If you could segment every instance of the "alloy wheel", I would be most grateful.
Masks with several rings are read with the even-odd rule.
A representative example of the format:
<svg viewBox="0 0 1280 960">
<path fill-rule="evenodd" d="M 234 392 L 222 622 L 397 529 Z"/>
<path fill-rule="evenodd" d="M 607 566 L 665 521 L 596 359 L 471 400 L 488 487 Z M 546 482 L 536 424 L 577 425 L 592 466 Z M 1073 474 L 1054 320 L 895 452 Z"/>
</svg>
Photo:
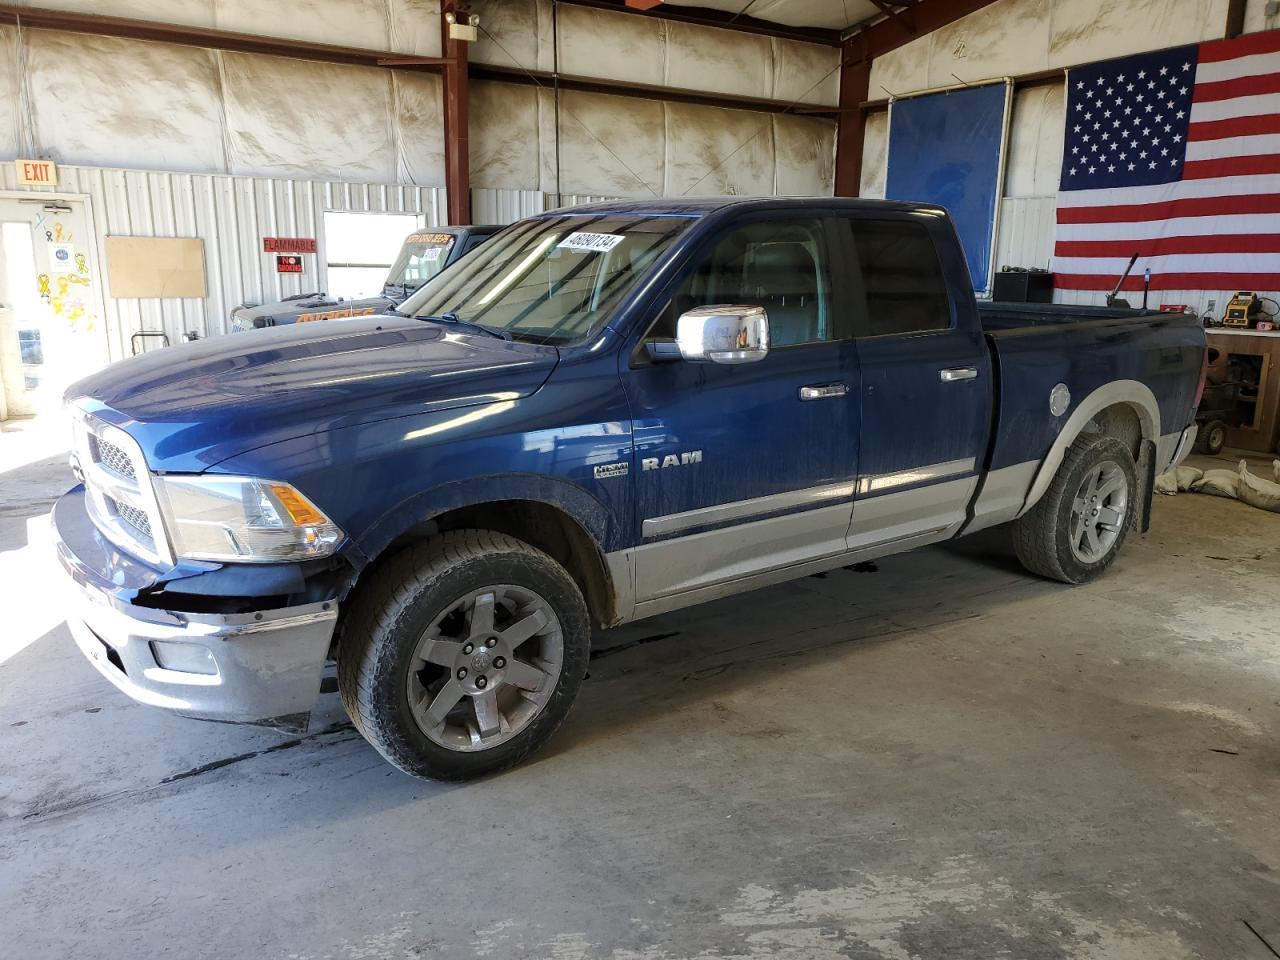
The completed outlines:
<svg viewBox="0 0 1280 960">
<path fill-rule="evenodd" d="M 471 752 L 491 749 L 518 735 L 541 713 L 555 689 L 563 667 L 564 639 L 560 622 L 549 602 L 532 590 L 509 584 L 487 586 L 456 599 L 427 627 L 415 648 L 407 680 L 409 705 L 419 729 L 434 743 L 452 750 Z"/>
<path fill-rule="evenodd" d="M 1079 561 L 1089 564 L 1095 563 L 1105 558 L 1120 536 L 1128 514 L 1129 492 L 1126 475 L 1116 462 L 1108 460 L 1092 466 L 1087 472 L 1073 500 L 1071 511 L 1070 535 L 1072 552 Z"/>
</svg>

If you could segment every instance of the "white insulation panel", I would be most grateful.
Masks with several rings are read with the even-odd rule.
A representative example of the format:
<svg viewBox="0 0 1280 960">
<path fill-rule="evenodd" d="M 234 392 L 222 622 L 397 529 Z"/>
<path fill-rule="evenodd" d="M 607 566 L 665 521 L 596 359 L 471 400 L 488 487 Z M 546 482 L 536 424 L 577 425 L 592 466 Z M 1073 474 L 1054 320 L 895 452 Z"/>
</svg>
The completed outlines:
<svg viewBox="0 0 1280 960">
<path fill-rule="evenodd" d="M 969 83 L 1086 63 L 1144 51 L 1220 38 L 1225 26 L 1228 0 L 1000 0 L 873 61 L 870 82 L 872 93 L 899 96 L 961 81 Z"/>
<path fill-rule="evenodd" d="M 864 145 L 859 196 L 875 199 L 883 199 L 886 191 L 889 112 L 885 110 L 867 114 L 864 133 Z"/>
<path fill-rule="evenodd" d="M 2 27 L 0 37 L 0 92 L 11 91 L 0 114 L 0 141 L 9 140 L 14 156 L 33 147 L 41 156 L 63 163 L 257 176 L 319 178 L 443 185 L 442 81 L 438 75 L 329 64 L 63 32 Z M 24 95 L 28 104 L 30 145 L 22 129 Z"/>
<path fill-rule="evenodd" d="M 531 70 L 554 70 L 558 59 L 561 74 L 631 82 L 701 91 L 832 106 L 838 102 L 840 52 L 838 48 L 704 26 L 565 4 L 559 5 L 553 17 L 550 0 L 480 0 L 471 6 L 481 19 L 481 37 L 469 53 L 474 61 Z"/>
<path fill-rule="evenodd" d="M 555 134 L 556 108 L 550 91 L 495 82 L 474 82 L 471 87 L 471 174 L 474 188 L 540 190 L 546 193 L 637 197 L 733 194 L 830 195 L 833 189 L 835 123 L 825 119 L 632 98 L 577 91 L 560 91 L 558 146 Z"/>
<path fill-rule="evenodd" d="M 440 56 L 439 0 L 273 0 L 268 6 L 257 0 L 119 0 L 14 0 L 12 5 L 136 19 L 247 34 L 425 56 Z"/>
</svg>

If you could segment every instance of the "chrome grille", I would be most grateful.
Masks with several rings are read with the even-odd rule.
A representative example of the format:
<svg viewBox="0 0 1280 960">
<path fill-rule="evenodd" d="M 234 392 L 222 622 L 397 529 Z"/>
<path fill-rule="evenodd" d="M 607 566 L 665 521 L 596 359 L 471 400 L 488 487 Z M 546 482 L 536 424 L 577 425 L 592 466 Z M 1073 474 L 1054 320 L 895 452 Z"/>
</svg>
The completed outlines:
<svg viewBox="0 0 1280 960">
<path fill-rule="evenodd" d="M 119 517 L 132 528 L 145 536 L 149 541 L 152 537 L 151 522 L 145 511 L 114 499 L 107 496 L 108 502 Z"/>
<path fill-rule="evenodd" d="M 91 445 L 96 461 L 120 476 L 132 480 L 136 480 L 136 472 L 133 464 L 126 451 L 114 444 L 98 436 L 91 436 Z"/>
<path fill-rule="evenodd" d="M 85 486 L 86 504 L 90 518 L 104 537 L 124 550 L 151 563 L 164 564 L 173 562 L 152 485 L 152 480 L 141 451 L 134 440 L 121 430 L 104 422 L 81 407 L 72 410 L 75 437 L 74 458 Z"/>
</svg>

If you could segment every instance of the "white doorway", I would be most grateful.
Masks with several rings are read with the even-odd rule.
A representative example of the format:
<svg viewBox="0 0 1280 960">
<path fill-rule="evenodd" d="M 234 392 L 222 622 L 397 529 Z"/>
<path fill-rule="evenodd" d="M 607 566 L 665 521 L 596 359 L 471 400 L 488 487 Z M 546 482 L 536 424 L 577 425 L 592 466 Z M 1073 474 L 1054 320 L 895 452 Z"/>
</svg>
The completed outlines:
<svg viewBox="0 0 1280 960">
<path fill-rule="evenodd" d="M 68 384 L 102 367 L 109 360 L 96 255 L 96 243 L 85 197 L 40 194 L 0 195 L 0 387 L 0 418 L 34 415 L 57 407 Z"/>
</svg>

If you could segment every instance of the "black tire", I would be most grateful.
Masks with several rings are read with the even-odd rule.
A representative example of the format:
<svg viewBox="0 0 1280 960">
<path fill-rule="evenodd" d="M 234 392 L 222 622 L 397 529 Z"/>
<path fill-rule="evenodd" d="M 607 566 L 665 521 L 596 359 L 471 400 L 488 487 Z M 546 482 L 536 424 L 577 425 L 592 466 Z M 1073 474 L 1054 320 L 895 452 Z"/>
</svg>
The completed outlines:
<svg viewBox="0 0 1280 960">
<path fill-rule="evenodd" d="M 591 635 L 587 608 L 575 581 L 552 558 L 523 541 L 489 530 L 451 531 L 405 549 L 378 567 L 373 581 L 358 593 L 347 612 L 338 657 L 338 683 L 344 707 L 356 728 L 394 766 L 415 777 L 455 781 L 475 778 L 519 763 L 552 736 L 570 710 L 587 669 Z M 462 596 L 495 584 L 512 584 L 543 597 L 558 619 L 563 643 L 561 670 L 549 699 L 515 736 L 493 747 L 464 753 L 432 741 L 414 718 L 407 691 L 416 648 L 427 627 Z"/>
<path fill-rule="evenodd" d="M 1140 505 L 1140 492 L 1135 465 L 1130 451 L 1116 438 L 1095 434 L 1083 434 L 1070 445 L 1058 470 L 1044 495 L 1032 509 L 1013 523 L 1013 536 L 1016 553 L 1021 563 L 1031 572 L 1047 578 L 1070 584 L 1081 584 L 1098 576 L 1110 566 L 1122 546 L 1130 528 L 1134 526 Z M 1113 543 L 1099 559 L 1087 563 L 1078 556 L 1071 541 L 1073 503 L 1077 494 L 1092 471 L 1108 461 L 1117 465 L 1127 485 L 1127 498 L 1123 517 Z"/>
<path fill-rule="evenodd" d="M 1211 419 L 1199 427 L 1193 450 L 1197 453 L 1216 456 L 1226 445 L 1227 424 L 1219 419 Z"/>
</svg>

